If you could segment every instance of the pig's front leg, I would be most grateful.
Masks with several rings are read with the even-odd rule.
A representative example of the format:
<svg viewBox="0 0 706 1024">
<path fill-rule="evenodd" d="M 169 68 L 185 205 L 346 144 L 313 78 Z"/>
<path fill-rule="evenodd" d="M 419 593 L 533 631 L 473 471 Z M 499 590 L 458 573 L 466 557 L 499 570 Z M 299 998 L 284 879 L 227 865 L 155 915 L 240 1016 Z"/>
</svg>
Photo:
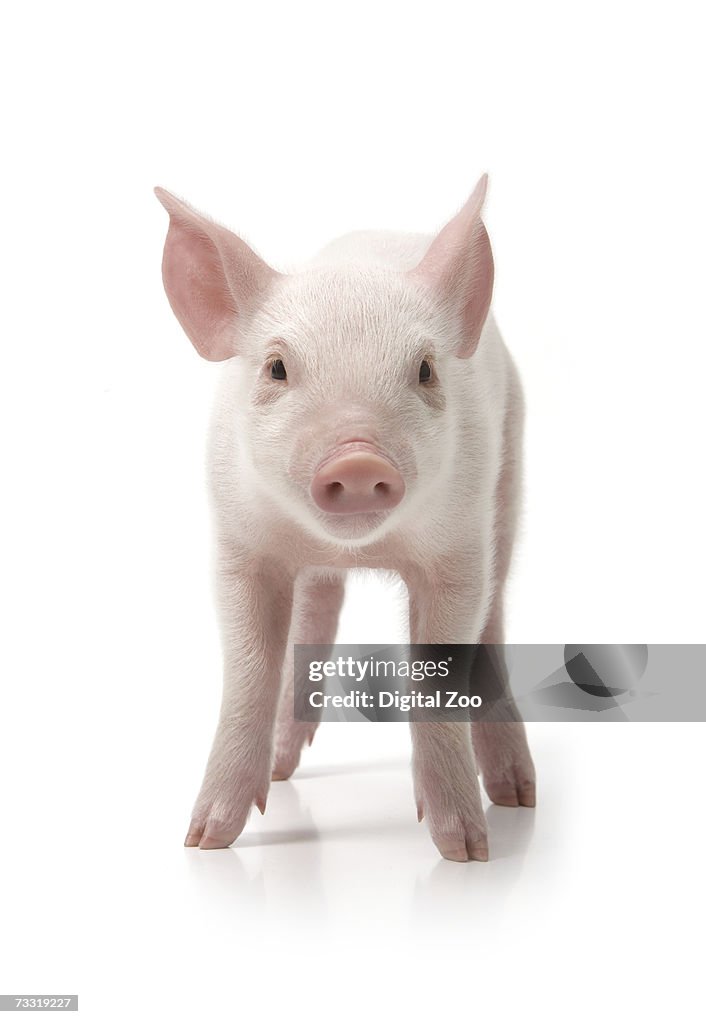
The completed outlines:
<svg viewBox="0 0 706 1024">
<path fill-rule="evenodd" d="M 224 654 L 224 688 L 219 721 L 201 789 L 195 805 L 185 845 L 211 849 L 228 847 L 242 831 L 253 803 L 264 813 L 270 780 L 274 723 L 279 694 L 282 666 L 291 612 L 293 584 L 291 578 L 271 566 L 250 566 L 247 572 L 231 565 L 225 555 L 218 570 Z"/>
<path fill-rule="evenodd" d="M 293 611 L 287 652 L 284 665 L 282 693 L 280 700 L 275 733 L 275 753 L 272 780 L 287 780 L 298 766 L 303 745 L 312 741 L 319 722 L 297 720 L 295 713 L 295 700 L 320 687 L 321 683 L 311 683 L 305 678 L 294 681 L 294 644 L 323 645 L 320 657 L 325 660 L 335 640 L 339 616 L 344 596 L 344 584 L 342 579 L 299 577 L 295 586 Z"/>
<path fill-rule="evenodd" d="M 426 818 L 432 839 L 444 858 L 455 861 L 488 860 L 487 828 L 471 739 L 470 722 L 412 722 L 413 762 L 414 787 L 419 819 Z M 407 581 L 410 594 L 410 626 L 412 643 L 473 643 L 478 641 L 479 594 L 471 584 L 452 580 L 415 578 Z"/>
<path fill-rule="evenodd" d="M 501 633 L 486 627 L 482 639 L 484 646 L 477 654 L 471 676 L 471 687 L 478 693 L 495 693 L 497 713 L 491 703 L 489 719 L 473 720 L 471 728 L 473 746 L 485 789 L 490 799 L 497 805 L 534 807 L 536 803 L 535 771 L 526 736 L 525 728 L 510 689 L 504 647 Z"/>
</svg>

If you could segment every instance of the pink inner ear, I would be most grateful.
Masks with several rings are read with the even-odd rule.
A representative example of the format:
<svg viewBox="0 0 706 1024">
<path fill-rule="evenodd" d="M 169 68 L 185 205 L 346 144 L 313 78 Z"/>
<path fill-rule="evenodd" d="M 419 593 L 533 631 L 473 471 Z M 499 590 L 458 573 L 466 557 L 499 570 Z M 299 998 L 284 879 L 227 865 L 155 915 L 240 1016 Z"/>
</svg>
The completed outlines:
<svg viewBox="0 0 706 1024">
<path fill-rule="evenodd" d="M 494 275 L 494 267 L 489 238 L 480 217 L 487 186 L 487 176 L 483 175 L 463 209 L 436 235 L 421 263 L 409 274 L 413 279 L 434 291 L 458 309 L 462 317 L 464 340 L 456 355 L 462 358 L 470 357 L 476 349 L 490 307 Z"/>
<path fill-rule="evenodd" d="M 203 357 L 212 360 L 223 360 L 235 354 L 235 340 L 237 311 L 234 300 L 227 283 L 218 251 L 210 239 L 199 235 L 172 217 L 164 253 L 162 270 L 165 289 L 174 313 L 197 350 Z"/>
<path fill-rule="evenodd" d="M 162 268 L 164 285 L 171 307 L 185 332 L 201 355 L 210 360 L 224 360 L 236 354 L 239 319 L 276 274 L 235 234 L 207 219 L 166 191 L 159 188 L 154 191 L 171 216 L 164 252 Z"/>
</svg>

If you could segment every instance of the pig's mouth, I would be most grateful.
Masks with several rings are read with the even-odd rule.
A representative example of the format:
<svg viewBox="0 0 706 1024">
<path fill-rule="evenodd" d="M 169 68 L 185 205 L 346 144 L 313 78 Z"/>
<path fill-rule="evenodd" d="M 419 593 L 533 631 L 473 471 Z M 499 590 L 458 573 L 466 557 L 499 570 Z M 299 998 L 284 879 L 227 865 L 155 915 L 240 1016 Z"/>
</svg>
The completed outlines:
<svg viewBox="0 0 706 1024">
<path fill-rule="evenodd" d="M 351 438 L 338 445 L 326 455 L 316 468 L 310 487 L 310 495 L 318 510 L 323 513 L 327 528 L 338 536 L 355 537 L 373 531 L 405 497 L 405 482 L 401 472 L 391 459 L 370 441 L 359 438 Z"/>
</svg>

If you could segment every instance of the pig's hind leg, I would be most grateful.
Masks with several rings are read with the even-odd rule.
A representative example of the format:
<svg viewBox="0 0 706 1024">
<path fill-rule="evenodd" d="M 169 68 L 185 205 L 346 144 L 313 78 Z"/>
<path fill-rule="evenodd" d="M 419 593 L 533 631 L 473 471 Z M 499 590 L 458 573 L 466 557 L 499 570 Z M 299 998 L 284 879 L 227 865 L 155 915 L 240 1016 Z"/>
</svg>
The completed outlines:
<svg viewBox="0 0 706 1024">
<path fill-rule="evenodd" d="M 272 775 L 274 781 L 288 779 L 298 766 L 303 745 L 311 744 L 319 721 L 298 721 L 308 703 L 308 693 L 322 688 L 322 683 L 310 683 L 307 677 L 295 681 L 294 664 L 294 644 L 321 645 L 323 649 L 318 656 L 325 661 L 335 640 L 339 616 L 344 596 L 344 583 L 341 577 L 320 577 L 302 576 L 296 581 L 292 621 L 283 671 L 283 682 L 277 717 L 274 760 Z M 307 707 L 308 717 L 313 709 Z"/>
</svg>

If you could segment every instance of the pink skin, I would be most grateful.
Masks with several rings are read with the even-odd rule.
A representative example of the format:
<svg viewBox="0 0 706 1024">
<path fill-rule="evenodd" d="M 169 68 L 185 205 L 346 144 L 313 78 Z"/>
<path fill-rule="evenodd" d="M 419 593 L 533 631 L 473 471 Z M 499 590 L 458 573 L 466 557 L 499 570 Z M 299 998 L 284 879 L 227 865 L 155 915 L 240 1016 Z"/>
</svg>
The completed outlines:
<svg viewBox="0 0 706 1024">
<path fill-rule="evenodd" d="M 311 495 L 317 506 L 326 513 L 336 515 L 348 515 L 384 512 L 393 509 L 404 498 L 405 486 L 403 477 L 387 458 L 370 444 L 358 441 L 351 441 L 344 444 L 327 457 L 319 467 L 311 483 Z"/>
<path fill-rule="evenodd" d="M 272 757 L 272 739 L 280 687 L 280 679 L 292 607 L 292 581 L 274 565 L 262 565 L 257 577 L 226 566 L 226 559 L 221 559 L 218 582 L 221 599 L 236 611 L 230 656 L 226 656 L 224 667 L 224 690 L 220 720 L 209 759 L 204 782 L 192 814 L 185 845 L 208 849 L 225 848 L 241 833 L 253 804 L 264 814 L 269 786 Z M 241 674 L 244 668 L 257 673 L 259 683 L 257 695 L 251 700 L 243 699 Z"/>
<path fill-rule="evenodd" d="M 326 579 L 308 580 L 304 577 L 299 577 L 295 586 L 294 610 L 283 673 L 283 688 L 278 711 L 272 779 L 276 781 L 288 779 L 298 766 L 302 747 L 311 744 L 317 727 L 316 723 L 296 721 L 292 713 L 294 702 L 294 644 L 316 644 L 324 647 L 332 645 L 335 639 L 339 615 L 344 597 L 344 587 L 339 579 Z M 302 687 L 307 687 L 307 680 L 299 681 Z M 310 684 L 308 689 L 314 689 L 319 684 Z"/>
<path fill-rule="evenodd" d="M 228 846 L 239 836 L 254 805 L 264 812 L 270 780 L 288 778 L 297 767 L 302 747 L 313 739 L 316 725 L 294 719 L 294 643 L 333 644 L 349 567 L 392 569 L 403 579 L 409 592 L 411 641 L 419 643 L 502 643 L 503 589 L 510 562 L 518 507 L 522 401 L 517 374 L 489 313 L 494 267 L 487 234 L 480 218 L 486 184 L 484 177 L 463 209 L 431 240 L 415 236 L 348 236 L 334 244 L 305 272 L 289 276 L 275 272 L 242 240 L 160 188 L 156 194 L 171 216 L 163 263 L 164 284 L 174 313 L 199 353 L 225 367 L 212 431 L 211 484 L 216 513 L 218 578 L 224 653 L 223 696 L 218 726 L 185 844 L 211 850 Z M 535 805 L 534 769 L 519 714 L 516 721 L 484 724 L 412 723 L 414 789 L 418 808 L 440 853 L 449 860 L 487 860 L 489 847 L 477 771 L 491 799 L 500 805 Z M 274 359 L 284 362 L 287 377 L 275 379 L 270 371 Z M 434 367 L 422 383 L 422 359 Z"/>
<path fill-rule="evenodd" d="M 535 771 L 527 743 L 525 729 L 505 679 L 507 701 L 514 710 L 517 721 L 489 722 L 474 722 L 471 727 L 473 748 L 486 792 L 493 803 L 502 806 L 514 807 L 519 806 L 532 807 L 536 805 Z M 481 638 L 483 644 L 501 644 L 505 641 L 503 622 L 503 589 L 510 566 L 513 540 L 519 511 L 520 491 L 520 471 L 518 459 L 508 454 L 520 451 L 522 426 L 522 398 L 517 377 L 513 374 L 511 414 L 507 417 L 504 428 L 504 449 L 507 454 L 497 484 L 496 495 L 495 544 L 496 549 L 495 568 L 498 585 Z"/>
</svg>

